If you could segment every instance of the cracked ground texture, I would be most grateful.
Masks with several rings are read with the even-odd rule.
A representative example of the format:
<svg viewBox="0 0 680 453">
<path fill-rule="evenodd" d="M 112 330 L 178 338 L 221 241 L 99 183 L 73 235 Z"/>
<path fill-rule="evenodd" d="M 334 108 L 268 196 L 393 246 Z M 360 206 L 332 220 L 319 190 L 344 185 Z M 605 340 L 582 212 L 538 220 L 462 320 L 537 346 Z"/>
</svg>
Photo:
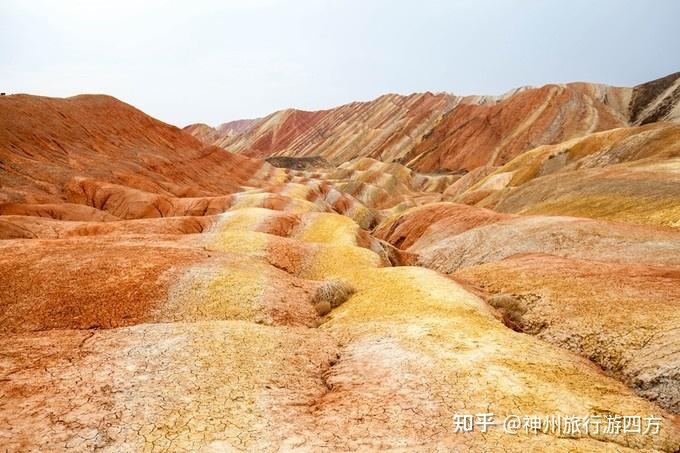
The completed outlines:
<svg viewBox="0 0 680 453">
<path fill-rule="evenodd" d="M 3 272 L 15 272 L 12 282 L 31 281 L 3 300 L 8 307 L 26 291 L 34 304 L 16 304 L 13 334 L 0 341 L 0 440 L 8 450 L 115 451 L 236 451 L 465 450 L 494 451 L 499 444 L 507 451 L 674 451 L 680 444 L 678 421 L 578 356 L 507 328 L 489 306 L 448 278 L 422 267 L 385 267 L 384 257 L 358 244 L 359 226 L 345 215 L 316 213 L 303 216 L 282 236 L 263 232 L 260 224 L 273 224 L 264 211 L 244 208 L 217 218 L 210 232 L 179 237 L 101 236 L 101 252 L 91 243 L 87 259 L 71 260 L 91 237 L 62 240 L 63 252 L 23 263 L 5 252 Z M 453 414 L 489 412 L 502 416 L 513 414 L 591 414 L 660 415 L 664 422 L 659 435 L 507 435 L 500 428 L 484 433 L 454 433 Z M 94 282 L 89 298 L 78 301 L 85 318 L 119 305 L 127 309 L 106 312 L 111 328 L 93 330 L 66 318 L 39 332 L 27 319 L 51 319 L 54 324 L 61 318 L 51 316 L 68 297 L 48 289 L 81 279 Z M 319 281 L 331 279 L 349 281 L 357 292 L 323 319 L 311 311 L 310 297 Z M 148 291 L 157 297 L 150 307 L 139 307 L 139 316 L 111 321 L 131 307 L 138 299 L 125 300 L 107 285 L 126 286 L 140 279 L 154 283 Z M 142 250 L 172 260 L 172 267 L 142 255 Z M 136 247 L 140 241 L 155 241 L 157 249 Z M 117 269 L 125 270 L 108 284 L 104 277 Z M 44 265 L 45 269 L 29 274 L 27 268 Z M 10 253 L 13 241 L 5 241 L 4 249 Z M 123 260 L 134 254 L 135 262 Z"/>
</svg>

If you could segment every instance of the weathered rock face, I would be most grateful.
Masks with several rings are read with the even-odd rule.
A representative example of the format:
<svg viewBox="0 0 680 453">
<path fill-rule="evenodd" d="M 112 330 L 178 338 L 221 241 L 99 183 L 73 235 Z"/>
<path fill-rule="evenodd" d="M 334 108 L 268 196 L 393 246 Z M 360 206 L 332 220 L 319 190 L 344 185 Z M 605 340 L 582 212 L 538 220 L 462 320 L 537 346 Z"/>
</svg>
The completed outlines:
<svg viewBox="0 0 680 453">
<path fill-rule="evenodd" d="M 680 339 L 677 329 L 680 324 L 680 266 L 653 266 L 630 263 L 623 264 L 560 258 L 549 255 L 518 255 L 504 260 L 463 269 L 456 274 L 494 294 L 487 299 L 490 304 L 500 309 L 519 329 L 588 357 L 609 373 L 621 378 L 642 395 L 677 413 L 680 409 Z"/>
<path fill-rule="evenodd" d="M 465 174 L 421 174 L 402 164 L 364 157 L 336 166 L 303 170 L 276 168 L 258 159 L 227 153 L 106 96 L 53 99 L 11 95 L 0 107 L 0 410 L 0 445 L 10 451 L 134 451 L 159 449 L 173 451 L 490 451 L 677 451 L 680 445 L 678 410 L 678 296 L 680 233 L 674 228 L 571 217 L 509 213 L 448 201 L 459 197 L 504 195 L 512 178 L 498 177 L 492 166 Z M 355 142 L 399 154 L 403 128 L 416 137 L 432 114 L 431 106 L 464 103 L 446 96 L 422 95 L 396 106 L 394 97 L 364 120 L 385 136 Z M 575 172 L 598 172 L 622 165 L 653 165 L 661 182 L 673 167 L 672 139 L 662 134 L 652 139 L 610 146 L 599 138 Z M 616 433 L 601 429 L 551 430 L 546 420 L 558 415 L 621 425 Z M 309 134 L 310 116 L 292 114 L 267 146 L 298 143 L 291 130 Z M 499 425 L 457 433 L 454 415 L 491 413 Z M 624 117 L 625 93 L 584 85 L 598 100 Z M 540 427 L 505 434 L 502 421 L 511 415 L 540 417 Z M 642 429 L 623 432 L 623 417 L 640 417 Z M 556 174 L 576 160 L 563 159 L 548 169 Z M 650 421 L 658 422 L 659 434 L 644 433 Z M 632 193 L 646 193 L 643 185 L 632 185 Z M 260 126 L 243 124 L 246 136 Z M 392 266 L 407 261 L 421 266 Z M 587 173 L 594 182 L 605 176 Z"/>
<path fill-rule="evenodd" d="M 372 157 L 384 160 L 395 160 L 402 157 L 404 146 L 417 140 L 453 106 L 462 102 L 484 102 L 481 98 L 460 98 L 446 94 L 423 93 L 406 96 L 392 94 L 383 96 L 374 101 L 348 104 L 334 109 L 315 112 L 310 112 L 290 109 L 274 113 L 258 121 L 241 134 L 221 138 L 214 142 L 231 151 L 258 157 L 267 157 L 273 155 L 286 155 L 298 157 L 317 155 L 337 164 L 359 157 Z"/>
<path fill-rule="evenodd" d="M 446 204 L 438 209 L 441 218 L 428 216 L 428 210 L 437 209 L 429 205 L 407 211 L 394 220 L 382 222 L 376 230 L 376 236 L 418 255 L 421 264 L 445 273 L 450 273 L 460 268 L 501 260 L 514 254 L 531 253 L 547 253 L 555 255 L 578 258 L 633 263 L 639 262 L 680 265 L 680 231 L 673 229 L 646 227 L 571 217 L 541 216 L 510 216 L 483 209 L 462 205 Z"/>
<path fill-rule="evenodd" d="M 628 110 L 629 116 L 629 120 L 635 124 L 644 124 L 661 121 L 678 121 L 680 118 L 680 72 L 678 72 L 656 80 L 636 86 L 633 91 Z"/>
<path fill-rule="evenodd" d="M 680 124 L 654 124 L 641 127 L 623 128 L 590 135 L 553 146 L 542 146 L 521 155 L 456 196 L 454 200 L 492 208 L 500 212 L 530 214 L 569 215 L 614 220 L 640 224 L 653 224 L 674 227 L 680 225 L 680 180 L 677 172 L 680 167 Z"/>
<path fill-rule="evenodd" d="M 65 201 L 64 188 L 74 177 L 85 175 L 92 179 L 167 196 L 192 196 L 223 195 L 236 191 L 263 167 L 263 163 L 238 155 L 225 153 L 220 148 L 203 144 L 175 127 L 153 119 L 138 110 L 111 97 L 87 95 L 59 99 L 22 95 L 0 97 L 0 183 L 4 189 L 0 193 L 0 202 L 59 203 Z"/>
<path fill-rule="evenodd" d="M 604 130 L 659 121 L 677 121 L 680 117 L 680 72 L 630 89 L 599 84 L 575 83 L 514 90 L 502 96 L 472 96 L 462 97 L 446 94 L 385 95 L 369 102 L 347 104 L 333 109 L 311 112 L 296 110 L 279 111 L 259 120 L 247 120 L 235 127 L 224 125 L 216 129 L 206 129 L 205 125 L 192 125 L 184 128 L 206 143 L 221 146 L 230 151 L 258 157 L 278 156 L 301 157 L 318 155 L 336 164 L 360 157 L 370 157 L 388 162 L 397 161 L 421 172 L 442 171 L 471 171 L 481 166 L 501 166 L 523 152 L 541 145 L 554 144 Z"/>
<path fill-rule="evenodd" d="M 514 217 L 510 215 L 499 214 L 493 211 L 461 204 L 446 202 L 432 203 L 410 209 L 401 213 L 396 214 L 380 223 L 373 232 L 375 236 L 388 242 L 402 249 L 409 249 L 417 242 L 421 244 L 438 244 L 440 240 L 460 234 L 470 229 L 512 218 Z"/>
<path fill-rule="evenodd" d="M 524 90 L 493 105 L 465 105 L 450 111 L 409 154 L 408 164 L 422 171 L 432 171 L 437 169 L 462 170 L 469 171 L 484 165 L 496 166 L 504 164 L 522 152 L 543 144 L 557 143 L 592 132 L 610 129 L 626 125 L 625 119 L 619 114 L 586 91 L 570 86 L 549 85 L 541 88 Z"/>
</svg>

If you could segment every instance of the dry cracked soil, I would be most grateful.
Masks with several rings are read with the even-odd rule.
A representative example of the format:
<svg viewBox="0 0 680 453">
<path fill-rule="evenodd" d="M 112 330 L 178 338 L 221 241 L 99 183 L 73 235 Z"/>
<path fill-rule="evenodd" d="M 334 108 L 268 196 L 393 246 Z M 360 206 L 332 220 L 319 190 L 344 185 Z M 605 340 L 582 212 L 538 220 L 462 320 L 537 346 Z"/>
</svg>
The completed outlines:
<svg viewBox="0 0 680 453">
<path fill-rule="evenodd" d="M 680 79 L 676 74 L 631 89 L 574 83 L 513 91 L 501 97 L 459 97 L 426 93 L 401 97 L 393 95 L 320 112 L 280 111 L 262 119 L 177 129 L 111 97 L 86 95 L 63 99 L 16 95 L 0 97 L 0 451 L 42 451 L 259 451 L 340 452 L 344 451 L 521 452 L 678 452 L 680 448 L 680 116 L 675 95 Z"/>
</svg>

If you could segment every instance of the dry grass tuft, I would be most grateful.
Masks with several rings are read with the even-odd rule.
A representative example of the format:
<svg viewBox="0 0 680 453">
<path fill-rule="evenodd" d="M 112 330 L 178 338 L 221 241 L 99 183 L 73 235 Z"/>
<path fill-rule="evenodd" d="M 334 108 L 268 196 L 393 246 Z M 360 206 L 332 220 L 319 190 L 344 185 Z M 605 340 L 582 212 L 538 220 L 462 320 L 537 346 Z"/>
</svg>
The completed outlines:
<svg viewBox="0 0 680 453">
<path fill-rule="evenodd" d="M 319 315 L 323 316 L 329 313 L 334 308 L 338 307 L 350 298 L 356 291 L 354 287 L 349 282 L 342 280 L 335 279 L 322 282 L 317 289 L 312 299 L 312 303 Z"/>
</svg>

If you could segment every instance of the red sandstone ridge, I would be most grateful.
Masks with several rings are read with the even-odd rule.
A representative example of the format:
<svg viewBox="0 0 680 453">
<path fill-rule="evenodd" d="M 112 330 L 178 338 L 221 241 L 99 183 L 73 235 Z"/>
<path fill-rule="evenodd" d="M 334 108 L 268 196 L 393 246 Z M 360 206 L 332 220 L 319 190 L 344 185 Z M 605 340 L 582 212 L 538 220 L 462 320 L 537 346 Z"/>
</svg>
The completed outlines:
<svg viewBox="0 0 680 453">
<path fill-rule="evenodd" d="M 287 155 L 299 157 L 319 155 L 337 164 L 358 157 L 373 157 L 385 160 L 394 160 L 400 157 L 404 140 L 416 140 L 438 121 L 443 114 L 464 99 L 445 94 L 424 93 L 405 96 L 390 94 L 369 102 L 356 102 L 333 109 L 311 112 L 292 109 L 276 112 L 259 120 L 243 133 L 219 140 L 219 145 L 231 151 L 259 157 L 267 157 L 271 155 Z M 471 98 L 465 102 L 475 102 Z"/>
<path fill-rule="evenodd" d="M 613 87 L 599 84 L 575 83 L 514 90 L 502 96 L 472 96 L 462 97 L 446 94 L 385 95 L 369 102 L 358 102 L 323 111 L 309 112 L 291 109 L 277 112 L 259 120 L 248 120 L 247 127 L 239 131 L 233 128 L 224 133 L 197 125 L 184 128 L 208 143 L 219 145 L 231 151 L 264 158 L 273 155 L 294 157 L 319 156 L 337 164 L 359 157 L 370 157 L 385 161 L 397 161 L 419 171 L 470 171 L 480 166 L 500 166 L 525 151 L 540 145 L 553 144 L 599 131 L 655 121 L 677 121 L 680 117 L 680 72 L 631 88 Z"/>
<path fill-rule="evenodd" d="M 220 148 L 206 145 L 177 128 L 154 119 L 134 108 L 109 96 L 83 95 L 65 99 L 49 98 L 24 95 L 0 96 L 0 184 L 4 188 L 0 194 L 0 202 L 52 203 L 65 201 L 64 187 L 76 176 L 86 176 L 100 181 L 170 196 L 201 196 L 232 193 L 248 180 L 264 163 L 242 156 L 226 153 Z"/>
<path fill-rule="evenodd" d="M 441 169 L 470 171 L 485 165 L 502 165 L 522 152 L 542 144 L 557 143 L 589 133 L 619 127 L 626 125 L 625 119 L 617 112 L 578 86 L 547 85 L 541 88 L 522 91 L 494 105 L 465 105 L 448 112 L 436 126 L 407 154 L 406 163 L 422 171 L 430 171 Z"/>
</svg>

